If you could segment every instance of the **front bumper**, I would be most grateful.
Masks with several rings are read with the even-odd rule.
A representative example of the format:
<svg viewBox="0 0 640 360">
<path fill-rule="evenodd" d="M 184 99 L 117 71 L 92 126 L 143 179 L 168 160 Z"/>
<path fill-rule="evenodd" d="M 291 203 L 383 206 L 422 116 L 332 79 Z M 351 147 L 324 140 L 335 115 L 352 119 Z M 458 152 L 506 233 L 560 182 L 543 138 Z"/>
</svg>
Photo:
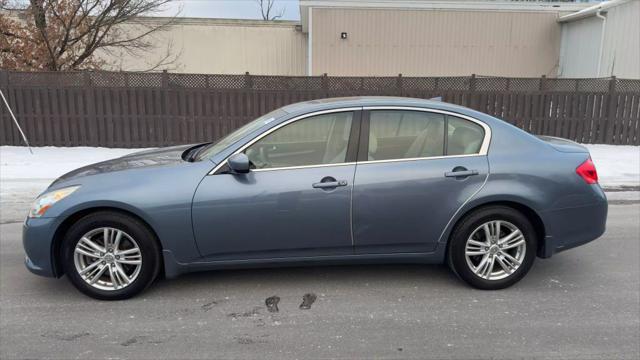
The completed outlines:
<svg viewBox="0 0 640 360">
<path fill-rule="evenodd" d="M 25 265 L 29 271 L 40 276 L 53 277 L 57 276 L 53 262 L 53 258 L 52 253 L 55 230 L 57 226 L 55 218 L 28 218 L 23 225 L 22 237 L 24 250 L 26 254 L 25 261 Z"/>
<path fill-rule="evenodd" d="M 584 206 L 559 209 L 546 212 L 541 214 L 547 234 L 544 241 L 544 246 L 541 257 L 546 258 L 551 257 L 553 254 L 585 244 L 598 238 L 605 232 L 608 209 L 608 204 L 605 197 L 603 200 Z"/>
</svg>

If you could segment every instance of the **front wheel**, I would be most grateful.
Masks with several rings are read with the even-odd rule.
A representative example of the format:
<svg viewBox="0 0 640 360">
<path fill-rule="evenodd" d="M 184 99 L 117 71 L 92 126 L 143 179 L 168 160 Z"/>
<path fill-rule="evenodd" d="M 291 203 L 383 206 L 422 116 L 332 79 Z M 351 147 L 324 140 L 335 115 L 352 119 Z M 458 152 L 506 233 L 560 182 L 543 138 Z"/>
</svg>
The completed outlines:
<svg viewBox="0 0 640 360">
<path fill-rule="evenodd" d="M 477 210 L 464 218 L 456 228 L 453 233 L 449 243 L 448 262 L 453 271 L 463 280 L 472 286 L 480 289 L 495 290 L 509 287 L 523 278 L 530 269 L 536 256 L 537 240 L 536 232 L 531 223 L 523 214 L 512 208 L 501 206 L 492 206 Z"/>
<path fill-rule="evenodd" d="M 88 296 L 103 300 L 117 300 L 129 298 L 139 293 L 152 283 L 159 273 L 160 265 L 159 249 L 154 234 L 139 220 L 117 212 L 97 212 L 83 217 L 70 228 L 64 239 L 63 262 L 65 273 L 75 287 Z"/>
</svg>

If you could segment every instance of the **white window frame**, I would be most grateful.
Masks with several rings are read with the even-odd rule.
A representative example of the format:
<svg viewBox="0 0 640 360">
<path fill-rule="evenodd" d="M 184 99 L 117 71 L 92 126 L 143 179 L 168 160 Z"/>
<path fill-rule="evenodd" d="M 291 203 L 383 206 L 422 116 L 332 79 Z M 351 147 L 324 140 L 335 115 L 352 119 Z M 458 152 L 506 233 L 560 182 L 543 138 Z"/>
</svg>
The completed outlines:
<svg viewBox="0 0 640 360">
<path fill-rule="evenodd" d="M 491 128 L 484 122 L 466 115 L 454 112 L 443 110 L 420 107 L 392 106 L 366 106 L 364 107 L 348 107 L 317 111 L 297 116 L 273 127 L 249 141 L 218 164 L 210 171 L 208 175 L 214 175 L 221 168 L 226 165 L 229 158 L 234 155 L 241 153 L 253 144 L 275 131 L 296 121 L 319 115 L 332 113 L 361 111 L 372 110 L 400 110 L 417 111 L 435 113 L 453 116 L 470 121 L 479 125 L 484 129 L 484 138 L 481 146 L 479 152 L 474 154 L 452 155 L 435 156 L 429 157 L 407 158 L 380 160 L 368 160 L 352 162 L 346 162 L 334 164 L 325 164 L 298 166 L 258 169 L 251 169 L 252 172 L 272 171 L 311 168 L 354 165 L 356 164 L 360 165 L 389 162 L 410 161 L 451 158 L 483 156 L 487 155 L 492 135 Z"/>
<path fill-rule="evenodd" d="M 479 120 L 469 116 L 449 111 L 418 107 L 392 106 L 364 106 L 362 111 L 393 110 L 416 111 L 434 113 L 457 117 L 479 125 L 484 129 L 484 138 L 481 146 L 478 152 L 473 154 L 451 155 L 433 156 L 427 157 L 405 158 L 378 160 L 365 160 L 356 162 L 359 165 L 391 162 L 410 161 L 451 158 L 466 157 L 485 156 L 487 155 L 492 135 L 490 127 L 485 123 Z"/>
</svg>

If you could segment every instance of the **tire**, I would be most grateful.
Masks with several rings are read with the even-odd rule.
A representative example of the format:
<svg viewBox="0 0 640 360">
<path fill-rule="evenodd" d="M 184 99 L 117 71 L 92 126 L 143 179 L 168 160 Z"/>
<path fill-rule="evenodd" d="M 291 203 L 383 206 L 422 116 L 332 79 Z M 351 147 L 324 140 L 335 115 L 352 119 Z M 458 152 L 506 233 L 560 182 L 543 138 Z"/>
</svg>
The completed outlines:
<svg viewBox="0 0 640 360">
<path fill-rule="evenodd" d="M 99 300 L 120 300 L 133 297 L 150 286 L 159 274 L 161 266 L 160 249 L 156 237 L 146 225 L 138 219 L 114 211 L 100 211 L 85 216 L 72 225 L 65 235 L 61 255 L 65 273 L 73 285 L 84 294 Z M 79 274 L 82 270 L 87 272 L 83 275 Z"/>
<path fill-rule="evenodd" d="M 516 283 L 524 277 L 532 266 L 536 256 L 537 244 L 537 235 L 533 226 L 526 216 L 514 209 L 506 206 L 489 206 L 474 211 L 463 218 L 455 228 L 450 238 L 447 258 L 449 266 L 458 277 L 473 287 L 485 290 L 496 290 L 506 288 Z M 517 232 L 524 236 L 523 242 Z M 500 234 L 496 237 L 496 228 Z M 484 260 L 486 254 L 488 260 Z M 481 246 L 477 243 L 486 244 Z"/>
</svg>

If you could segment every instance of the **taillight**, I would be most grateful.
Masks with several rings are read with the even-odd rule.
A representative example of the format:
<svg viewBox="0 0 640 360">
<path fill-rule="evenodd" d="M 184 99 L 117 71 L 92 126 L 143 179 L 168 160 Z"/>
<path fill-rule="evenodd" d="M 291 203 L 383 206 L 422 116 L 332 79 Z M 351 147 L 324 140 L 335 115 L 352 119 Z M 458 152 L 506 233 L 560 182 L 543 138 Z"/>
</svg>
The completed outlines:
<svg viewBox="0 0 640 360">
<path fill-rule="evenodd" d="M 594 164 L 590 157 L 586 161 L 576 168 L 576 173 L 588 184 L 594 184 L 598 182 L 598 177 L 596 169 Z"/>
</svg>

